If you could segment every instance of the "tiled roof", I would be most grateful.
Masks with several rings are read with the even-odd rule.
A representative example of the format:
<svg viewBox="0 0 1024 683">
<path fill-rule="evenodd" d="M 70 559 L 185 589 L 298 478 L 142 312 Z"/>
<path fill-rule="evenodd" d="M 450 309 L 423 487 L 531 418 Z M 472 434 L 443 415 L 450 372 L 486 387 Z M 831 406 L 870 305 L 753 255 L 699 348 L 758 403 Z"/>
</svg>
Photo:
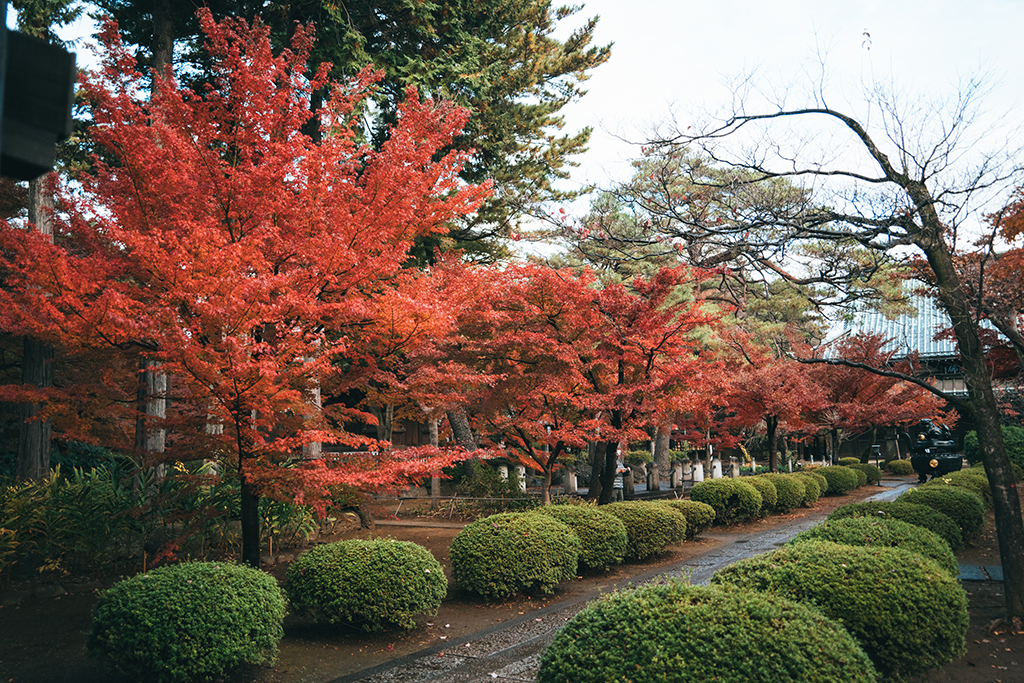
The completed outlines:
<svg viewBox="0 0 1024 683">
<path fill-rule="evenodd" d="M 957 355 L 955 342 L 950 338 L 935 339 L 937 334 L 949 328 L 951 323 L 946 315 L 937 305 L 934 299 L 926 296 L 911 295 L 911 306 L 919 312 L 916 316 L 905 314 L 891 320 L 877 311 L 859 311 L 850 320 L 837 324 L 828 336 L 828 343 L 843 337 L 858 334 L 879 334 L 890 340 L 883 350 L 894 352 L 896 358 L 905 357 L 916 351 L 922 359 L 950 358 Z"/>
</svg>

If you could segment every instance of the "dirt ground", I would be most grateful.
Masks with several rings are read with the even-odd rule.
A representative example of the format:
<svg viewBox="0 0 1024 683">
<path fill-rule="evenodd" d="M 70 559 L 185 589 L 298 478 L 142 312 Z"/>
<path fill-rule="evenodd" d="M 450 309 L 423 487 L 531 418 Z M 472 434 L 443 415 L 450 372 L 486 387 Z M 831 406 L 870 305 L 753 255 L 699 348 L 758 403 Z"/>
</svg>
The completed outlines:
<svg viewBox="0 0 1024 683">
<path fill-rule="evenodd" d="M 434 618 L 420 618 L 417 629 L 372 635 L 321 627 L 289 615 L 276 666 L 242 669 L 226 683 L 317 683 L 348 675 L 416 651 L 455 640 L 545 606 L 595 590 L 605 590 L 660 565 L 674 564 L 712 549 L 725 541 L 708 537 L 677 545 L 661 556 L 645 562 L 619 566 L 606 573 L 584 576 L 560 586 L 549 596 L 518 599 L 498 604 L 485 604 L 453 586 Z M 95 593 L 89 591 L 79 594 L 27 598 L 18 604 L 0 606 L 0 683 L 94 683 L 123 683 L 107 675 L 83 653 Z M 930 672 L 913 683 L 961 682 L 966 683 L 1010 683 L 1024 681 L 1024 634 L 989 626 L 1002 614 L 1002 583 L 993 581 L 963 582 L 969 595 L 971 618 L 967 639 L 968 654 L 940 670 Z M 440 561 L 451 581 L 448 547 L 461 526 L 446 519 L 406 516 L 407 509 L 400 520 L 382 520 L 372 533 L 353 526 L 326 540 L 375 536 L 414 541 L 428 548 Z M 787 515 L 723 529 L 717 526 L 709 536 L 747 533 L 768 528 L 794 518 L 827 511 L 877 492 L 873 487 L 863 487 L 847 496 L 823 498 L 813 510 L 799 510 Z M 991 521 L 984 536 L 960 554 L 962 563 L 992 566 L 1000 564 Z M 286 564 L 282 563 L 268 568 L 282 580 Z M 440 520 L 450 525 L 443 528 L 416 525 L 416 521 L 436 523 Z"/>
</svg>

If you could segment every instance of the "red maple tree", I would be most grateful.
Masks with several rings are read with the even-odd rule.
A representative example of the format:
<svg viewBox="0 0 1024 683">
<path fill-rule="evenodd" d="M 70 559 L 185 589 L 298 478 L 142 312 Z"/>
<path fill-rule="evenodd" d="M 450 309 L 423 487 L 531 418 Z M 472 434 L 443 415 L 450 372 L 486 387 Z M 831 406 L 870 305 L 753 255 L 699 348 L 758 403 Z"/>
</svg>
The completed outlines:
<svg viewBox="0 0 1024 683">
<path fill-rule="evenodd" d="M 3 230 L 4 264 L 3 323 L 68 343 L 138 347 L 180 386 L 195 414 L 224 430 L 201 440 L 226 452 L 242 484 L 242 559 L 255 566 L 259 562 L 257 497 L 270 494 L 322 506 L 329 486 L 343 482 L 362 488 L 386 485 L 435 471 L 458 456 L 429 449 L 402 451 L 379 449 L 340 426 L 364 413 L 338 407 L 322 408 L 311 399 L 311 388 L 324 383 L 340 391 L 361 385 L 373 373 L 372 300 L 390 287 L 417 236 L 444 230 L 451 218 L 474 211 L 487 188 L 464 186 L 457 177 L 466 155 L 442 152 L 466 121 L 467 112 L 448 104 L 409 97 L 385 143 L 378 150 L 361 143 L 358 110 L 377 76 L 366 70 L 346 84 L 326 83 L 327 67 L 308 75 L 305 62 L 313 41 L 311 29 L 298 27 L 291 49 L 274 56 L 266 27 L 229 19 L 218 23 L 204 10 L 200 15 L 213 65 L 212 83 L 196 93 L 169 80 L 147 96 L 144 79 L 111 25 L 100 34 L 106 48 L 102 69 L 82 83 L 94 123 L 93 136 L 106 155 L 64 196 L 66 216 L 57 245 L 48 246 L 24 231 Z M 314 116 L 324 135 L 318 144 L 302 132 L 310 119 L 309 92 L 330 87 L 331 96 Z M 337 444 L 351 452 L 343 457 L 295 461 L 303 446 L 312 442 Z M 189 448 L 197 443 L 183 438 L 169 455 L 182 459 L 209 456 Z"/>
</svg>

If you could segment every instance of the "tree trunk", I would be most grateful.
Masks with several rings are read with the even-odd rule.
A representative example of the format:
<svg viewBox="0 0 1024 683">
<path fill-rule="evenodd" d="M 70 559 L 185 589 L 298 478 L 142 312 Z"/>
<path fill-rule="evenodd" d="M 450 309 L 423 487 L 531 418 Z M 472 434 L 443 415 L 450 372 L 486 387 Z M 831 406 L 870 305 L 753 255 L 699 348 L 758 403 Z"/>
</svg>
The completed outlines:
<svg viewBox="0 0 1024 683">
<path fill-rule="evenodd" d="M 52 426 L 49 418 L 38 418 L 43 406 L 37 403 L 22 403 L 20 412 L 19 440 L 16 467 L 16 477 L 20 480 L 39 481 L 49 473 Z M 51 388 L 53 384 L 52 363 L 54 352 L 52 345 L 25 336 L 23 340 L 22 383 L 38 388 Z M 28 220 L 35 230 L 53 241 L 53 185 L 56 175 L 49 173 L 29 183 L 28 202 Z"/>
<path fill-rule="evenodd" d="M 457 444 L 469 451 L 477 450 L 477 445 L 470 426 L 465 408 L 461 406 L 445 412 Z"/>
<path fill-rule="evenodd" d="M 656 436 L 654 454 L 654 461 L 657 465 L 659 473 L 665 473 L 669 472 L 671 464 L 670 442 L 671 432 L 671 425 L 663 425 L 658 428 Z"/>
<path fill-rule="evenodd" d="M 765 416 L 766 428 L 766 436 L 767 442 L 769 471 L 774 473 L 778 471 L 776 439 L 779 420 L 778 416 Z M 756 472 L 755 463 L 752 463 L 752 471 Z"/>
<path fill-rule="evenodd" d="M 378 441 L 384 441 L 389 443 L 392 441 L 393 431 L 394 405 L 389 403 L 382 407 L 376 406 L 371 408 L 371 412 L 377 419 L 376 433 Z"/>
<path fill-rule="evenodd" d="M 43 406 L 38 403 L 22 403 L 20 413 L 21 421 L 20 425 L 16 469 L 16 478 L 21 481 L 40 481 L 46 477 L 50 468 L 50 455 L 52 428 L 49 418 L 38 418 Z M 53 386 L 52 368 L 53 346 L 26 336 L 23 340 L 22 383 L 39 388 L 49 388 Z"/>
<path fill-rule="evenodd" d="M 602 487 L 600 492 L 599 505 L 611 504 L 614 493 L 614 479 L 615 481 L 618 459 L 618 452 L 619 446 L 618 442 L 609 441 L 603 442 L 604 448 L 604 463 L 600 478 Z"/>
<path fill-rule="evenodd" d="M 260 568 L 260 525 L 258 505 L 259 497 L 253 484 L 249 482 L 245 473 L 240 472 L 241 484 L 240 502 L 241 506 L 241 529 L 242 545 L 241 550 L 242 562 L 254 568 Z"/>
<path fill-rule="evenodd" d="M 158 367 L 155 362 L 140 356 L 140 371 L 137 398 L 137 414 L 135 428 L 135 450 L 150 459 L 155 454 L 161 454 L 165 451 L 166 441 L 166 430 L 159 426 L 166 417 L 168 378 L 164 372 L 152 369 Z M 158 482 L 163 476 L 163 463 L 157 463 L 155 470 Z"/>
<path fill-rule="evenodd" d="M 591 469 L 590 483 L 588 491 L 587 500 L 598 501 L 602 491 L 601 474 L 604 468 L 604 452 L 601 442 L 592 442 L 588 444 L 588 459 Z"/>
<path fill-rule="evenodd" d="M 550 465 L 544 469 L 544 477 L 542 485 L 542 489 L 541 504 L 545 506 L 551 504 L 551 497 L 550 492 L 552 483 L 553 465 Z"/>
<path fill-rule="evenodd" d="M 1004 577 L 1006 617 L 1019 623 L 1024 619 L 1024 521 L 1011 465 L 1004 448 L 997 403 L 988 366 L 980 341 L 977 324 L 972 315 L 951 258 L 939 236 L 941 227 L 936 220 L 933 240 L 922 239 L 920 244 L 935 274 L 939 298 L 951 320 L 959 349 L 982 458 L 992 493 L 996 528 Z"/>
<path fill-rule="evenodd" d="M 174 31 L 173 18 L 171 11 L 171 0 L 154 0 L 152 15 L 153 22 L 152 63 L 155 74 L 162 77 L 173 62 Z"/>
</svg>

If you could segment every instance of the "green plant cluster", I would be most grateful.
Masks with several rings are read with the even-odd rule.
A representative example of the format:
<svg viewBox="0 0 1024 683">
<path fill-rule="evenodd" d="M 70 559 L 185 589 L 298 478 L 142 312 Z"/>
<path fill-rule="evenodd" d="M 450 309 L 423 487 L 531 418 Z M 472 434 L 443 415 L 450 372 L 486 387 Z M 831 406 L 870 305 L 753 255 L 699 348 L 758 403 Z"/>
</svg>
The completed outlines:
<svg viewBox="0 0 1024 683">
<path fill-rule="evenodd" d="M 728 524 L 748 521 L 757 517 L 760 513 L 762 505 L 762 495 L 751 485 L 742 479 L 722 478 L 706 480 L 695 484 L 691 490 L 691 499 L 711 506 L 715 511 L 717 524 Z"/>
<path fill-rule="evenodd" d="M 624 523 L 628 536 L 627 560 L 641 560 L 664 552 L 669 545 L 683 541 L 686 537 L 687 529 L 686 517 L 681 512 L 666 506 L 647 501 L 622 501 L 603 506 L 602 510 L 617 517 Z"/>
<path fill-rule="evenodd" d="M 577 614 L 557 635 L 542 657 L 537 683 L 605 683 L 609 681 L 748 683 L 755 680 L 776 683 L 869 683 L 879 680 L 876 671 L 854 639 L 838 624 L 813 607 L 780 597 L 741 589 L 689 586 L 679 581 L 664 585 L 648 586 L 604 596 Z"/>
<path fill-rule="evenodd" d="M 941 537 L 950 547 L 955 552 L 963 548 L 964 542 L 960 529 L 950 517 L 928 506 L 900 501 L 879 501 L 851 503 L 838 508 L 828 516 L 827 520 L 835 520 L 850 517 L 862 517 L 894 519 L 916 525 L 929 530 Z"/>
<path fill-rule="evenodd" d="M 196 562 L 167 566 L 123 580 L 102 593 L 93 611 L 92 625 L 87 638 L 87 651 L 108 669 L 136 680 L 182 683 L 223 677 L 239 665 L 273 662 L 282 636 L 285 601 L 274 578 L 258 570 L 233 564 Z"/>
<path fill-rule="evenodd" d="M 903 460 L 898 459 L 888 461 L 884 466 L 885 470 L 892 474 L 901 476 L 914 474 L 914 470 L 912 464 L 909 460 Z"/>
<path fill-rule="evenodd" d="M 1016 465 L 1016 471 L 1024 472 L 1024 428 L 1013 425 L 1002 425 L 1002 434 L 1006 454 L 1012 465 Z M 971 465 L 981 462 L 981 451 L 976 431 L 970 431 L 965 435 L 964 444 L 964 455 Z"/>
<path fill-rule="evenodd" d="M 985 506 L 980 496 L 963 488 L 947 486 L 921 487 L 908 490 L 897 498 L 897 502 L 904 502 L 928 506 L 950 517 L 958 526 L 965 541 L 969 541 L 979 534 L 985 523 Z"/>
<path fill-rule="evenodd" d="M 549 516 L 532 513 L 500 513 L 476 521 L 468 525 L 455 536 L 450 547 L 450 554 L 454 579 L 463 589 L 488 599 L 505 599 L 520 593 L 539 592 L 550 593 L 557 584 L 575 577 L 580 553 L 580 541 L 567 525 Z"/>
<path fill-rule="evenodd" d="M 968 469 L 949 473 L 934 478 L 925 484 L 920 485 L 918 489 L 943 488 L 948 486 L 962 488 L 972 492 L 981 497 L 986 509 L 991 510 L 993 506 L 992 492 L 984 467 L 973 467 Z"/>
<path fill-rule="evenodd" d="M 810 477 L 814 479 L 819 484 L 819 495 L 824 496 L 828 491 L 828 480 L 824 475 L 817 471 L 818 467 L 813 469 L 803 470 L 797 473 L 801 476 Z"/>
<path fill-rule="evenodd" d="M 760 480 L 770 481 L 776 489 L 776 502 L 773 506 L 773 512 L 784 513 L 805 504 L 810 505 L 818 500 L 818 487 L 816 482 L 798 474 L 769 473 L 750 478 L 751 483 Z M 813 500 L 808 493 L 808 486 L 805 482 L 813 481 Z"/>
<path fill-rule="evenodd" d="M 390 539 L 354 539 L 315 546 L 290 565 L 287 573 L 286 590 L 291 607 L 299 614 L 309 615 L 317 623 L 352 626 L 367 632 L 381 631 L 394 626 L 406 629 L 415 628 L 415 616 L 422 614 L 435 614 L 447 592 L 447 581 L 441 565 L 427 549 L 415 543 Z"/>
<path fill-rule="evenodd" d="M 880 482 L 882 477 L 881 471 L 877 466 L 866 463 L 860 463 L 859 462 L 847 466 L 855 470 L 863 473 L 866 477 L 866 484 L 876 484 Z"/>
<path fill-rule="evenodd" d="M 850 468 L 837 465 L 816 468 L 815 472 L 825 477 L 828 483 L 828 494 L 833 495 L 843 495 L 861 485 L 861 476 L 866 484 L 866 476 L 862 472 L 858 477 L 858 472 Z"/>
<path fill-rule="evenodd" d="M 762 517 L 772 513 L 781 512 L 778 505 L 779 499 L 779 495 L 775 484 L 772 480 L 763 476 L 744 477 L 742 481 L 754 487 L 761 496 L 762 502 L 758 515 Z"/>
<path fill-rule="evenodd" d="M 849 466 L 854 465 L 862 463 L 861 462 L 860 458 L 854 457 L 843 457 L 838 459 L 837 464 L 841 466 Z"/>
<path fill-rule="evenodd" d="M 933 561 L 911 552 L 890 547 L 860 547 L 820 541 L 806 541 L 783 547 L 760 556 L 740 561 L 716 573 L 711 583 L 765 591 L 817 606 L 827 616 L 840 622 L 860 644 L 885 679 L 899 681 L 953 660 L 965 651 L 964 641 L 968 620 L 966 595 L 959 582 Z"/>
<path fill-rule="evenodd" d="M 715 511 L 711 506 L 701 502 L 683 499 L 661 500 L 655 503 L 670 507 L 682 513 L 686 520 L 686 540 L 691 540 L 711 527 L 715 520 Z"/>
<path fill-rule="evenodd" d="M 550 516 L 568 526 L 580 541 L 579 565 L 583 568 L 591 570 L 602 570 L 614 565 L 621 564 L 627 555 L 629 537 L 624 523 L 616 516 L 605 512 L 596 506 L 584 505 L 550 505 L 536 509 L 536 513 Z"/>
<path fill-rule="evenodd" d="M 812 506 L 819 500 L 822 493 L 822 485 L 827 486 L 827 480 L 820 476 L 816 477 L 806 472 L 794 472 L 791 476 L 796 478 L 804 487 L 804 497 L 802 503 L 803 506 L 808 507 Z"/>
<path fill-rule="evenodd" d="M 959 577 L 959 567 L 957 558 L 945 540 L 928 529 L 895 519 L 862 517 L 850 517 L 826 521 L 797 535 L 790 543 L 795 543 L 811 540 L 819 540 L 855 546 L 869 546 L 894 547 L 913 552 L 933 560 L 953 577 Z"/>
</svg>

